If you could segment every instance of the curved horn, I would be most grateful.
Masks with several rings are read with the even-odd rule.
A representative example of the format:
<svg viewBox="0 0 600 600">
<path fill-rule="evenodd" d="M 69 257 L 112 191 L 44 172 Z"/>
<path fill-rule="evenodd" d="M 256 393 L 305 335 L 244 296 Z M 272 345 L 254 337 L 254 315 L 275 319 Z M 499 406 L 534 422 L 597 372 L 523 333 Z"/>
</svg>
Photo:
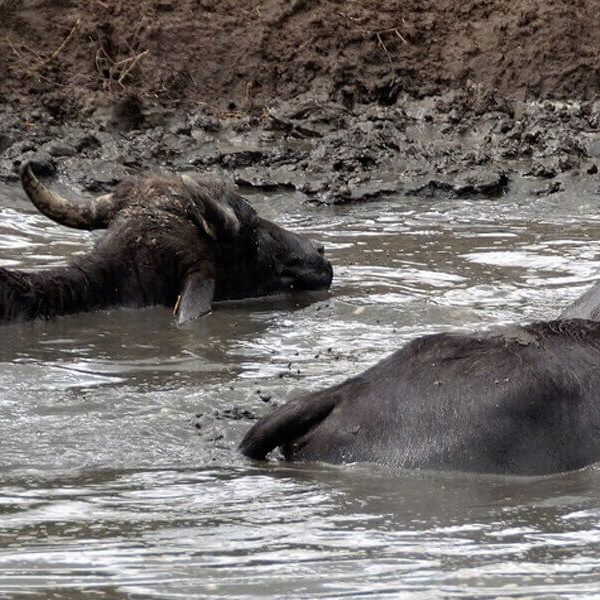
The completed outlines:
<svg viewBox="0 0 600 600">
<path fill-rule="evenodd" d="M 197 197 L 201 202 L 203 206 L 202 212 L 208 222 L 209 228 L 216 231 L 217 235 L 212 235 L 210 231 L 207 231 L 211 236 L 216 238 L 221 234 L 227 237 L 232 237 L 236 235 L 240 228 L 240 222 L 233 209 L 226 203 L 218 199 L 223 195 L 223 188 L 219 185 L 212 185 L 207 181 L 198 181 L 188 175 L 185 174 L 181 176 L 185 184 L 191 186 L 197 193 Z"/>
<path fill-rule="evenodd" d="M 83 199 L 77 202 L 69 200 L 43 186 L 33 173 L 30 164 L 26 163 L 21 168 L 20 175 L 22 187 L 29 198 L 42 214 L 63 225 L 74 228 L 90 230 L 104 228 L 108 226 L 118 208 L 117 203 L 112 194 L 108 194 L 92 199 Z"/>
</svg>

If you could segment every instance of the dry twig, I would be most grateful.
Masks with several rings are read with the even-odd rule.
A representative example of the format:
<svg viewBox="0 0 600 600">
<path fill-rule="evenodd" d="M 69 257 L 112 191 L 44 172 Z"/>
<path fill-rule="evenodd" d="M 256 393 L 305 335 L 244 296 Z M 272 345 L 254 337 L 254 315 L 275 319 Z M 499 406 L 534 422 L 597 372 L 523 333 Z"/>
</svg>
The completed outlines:
<svg viewBox="0 0 600 600">
<path fill-rule="evenodd" d="M 376 33 L 376 36 L 378 41 L 378 45 L 383 49 L 386 54 L 391 66 L 393 67 L 393 61 L 391 55 L 381 37 L 380 33 Z"/>
<path fill-rule="evenodd" d="M 394 33 L 404 44 L 408 44 L 408 42 L 404 36 L 399 32 L 399 26 L 395 26 L 390 28 L 378 29 L 370 29 L 366 27 L 357 26 L 363 19 L 359 17 L 354 17 L 346 13 L 339 12 L 340 16 L 354 23 L 353 29 L 360 32 L 364 35 L 375 35 L 381 42 L 381 34 Z"/>
<path fill-rule="evenodd" d="M 13 44 L 8 35 L 6 35 L 5 38 L 6 41 L 14 53 L 19 59 L 23 59 L 24 61 L 24 58 L 21 53 L 19 53 L 15 46 Z"/>
<path fill-rule="evenodd" d="M 56 58 L 60 53 L 68 44 L 74 36 L 81 20 L 82 19 L 78 18 L 67 36 L 56 50 L 45 60 L 38 66 L 41 67 L 46 65 Z"/>
<path fill-rule="evenodd" d="M 147 49 L 135 55 L 115 62 L 107 53 L 101 45 L 96 52 L 95 61 L 96 67 L 104 82 L 105 89 L 109 87 L 112 82 L 116 82 L 125 90 L 124 80 L 141 58 L 148 54 L 149 50 Z"/>
<path fill-rule="evenodd" d="M 132 57 L 129 59 L 126 59 L 127 63 L 130 59 L 131 60 L 131 64 L 122 72 L 117 82 L 124 87 L 122 82 L 129 73 L 140 59 L 147 54 L 150 50 L 146 49 L 134 57 Z"/>
</svg>

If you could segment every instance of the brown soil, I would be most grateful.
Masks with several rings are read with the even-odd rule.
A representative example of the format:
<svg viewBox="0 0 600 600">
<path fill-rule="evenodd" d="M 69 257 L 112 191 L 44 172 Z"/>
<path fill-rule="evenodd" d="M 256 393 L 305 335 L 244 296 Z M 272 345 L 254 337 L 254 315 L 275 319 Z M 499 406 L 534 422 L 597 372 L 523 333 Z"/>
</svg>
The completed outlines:
<svg viewBox="0 0 600 600">
<path fill-rule="evenodd" d="M 57 117 L 91 113 L 95 107 L 121 96 L 151 105 L 207 106 L 215 111 L 253 111 L 280 100 L 292 100 L 305 95 L 339 102 L 349 107 L 356 103 L 394 104 L 401 95 L 420 97 L 463 86 L 470 80 L 485 89 L 495 88 L 506 98 L 597 98 L 600 87 L 600 0 L 389 0 L 259 0 L 249 3 L 232 0 L 36 0 L 0 0 L 0 101 L 15 106 L 42 105 Z"/>
</svg>

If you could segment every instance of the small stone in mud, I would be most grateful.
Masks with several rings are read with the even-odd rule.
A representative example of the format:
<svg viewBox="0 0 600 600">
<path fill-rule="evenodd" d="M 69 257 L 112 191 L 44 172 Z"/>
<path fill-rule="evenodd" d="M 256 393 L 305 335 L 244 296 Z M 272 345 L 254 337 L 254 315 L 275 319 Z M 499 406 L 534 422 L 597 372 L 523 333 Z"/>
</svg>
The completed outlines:
<svg viewBox="0 0 600 600">
<path fill-rule="evenodd" d="M 530 176 L 543 178 L 547 178 L 547 179 L 555 177 L 557 174 L 557 169 L 549 165 L 537 164 L 528 171 L 523 174 L 526 176 Z"/>
<path fill-rule="evenodd" d="M 598 172 L 598 168 L 596 164 L 592 164 L 589 168 L 588 166 L 587 173 L 590 174 L 597 174 Z"/>
<path fill-rule="evenodd" d="M 137 95 L 132 93 L 128 95 L 114 104 L 110 120 L 110 124 L 121 131 L 128 131 L 141 129 L 144 121 L 143 108 L 141 100 Z"/>
<path fill-rule="evenodd" d="M 93 134 L 88 132 L 76 134 L 70 138 L 70 143 L 72 143 L 78 153 L 84 150 L 92 148 L 97 148 L 101 147 L 101 143 L 97 136 Z"/>
<path fill-rule="evenodd" d="M 267 392 L 262 392 L 264 393 L 259 393 L 259 396 L 262 401 L 266 403 L 270 401 L 272 399 L 272 395 L 271 394 Z"/>
<path fill-rule="evenodd" d="M 43 150 L 47 152 L 51 156 L 55 157 L 68 156 L 73 156 L 77 153 L 74 147 L 67 143 L 59 141 L 52 141 L 43 145 Z"/>
<path fill-rule="evenodd" d="M 556 193 L 564 190 L 562 183 L 558 181 L 554 181 L 548 185 L 535 191 L 534 190 L 534 195 L 539 196 L 548 195 Z"/>
<path fill-rule="evenodd" d="M 83 180 L 83 187 L 90 192 L 102 192 L 110 190 L 114 185 L 127 176 L 127 170 L 122 165 L 118 165 L 110 161 L 97 160 L 92 163 L 86 164 L 82 170 Z"/>
</svg>

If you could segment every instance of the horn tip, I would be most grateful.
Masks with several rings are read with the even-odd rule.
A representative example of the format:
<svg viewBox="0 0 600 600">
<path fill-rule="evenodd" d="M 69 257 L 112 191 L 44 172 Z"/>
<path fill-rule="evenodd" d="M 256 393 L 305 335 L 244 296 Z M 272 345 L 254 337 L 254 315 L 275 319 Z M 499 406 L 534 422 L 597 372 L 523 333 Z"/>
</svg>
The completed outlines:
<svg viewBox="0 0 600 600">
<path fill-rule="evenodd" d="M 20 179 L 21 183 L 23 189 L 30 198 L 30 200 L 33 190 L 40 186 L 39 182 L 32 169 L 31 164 L 28 160 L 22 164 L 19 170 Z"/>
<path fill-rule="evenodd" d="M 19 173 L 21 181 L 23 181 L 27 179 L 31 179 L 34 175 L 32 170 L 31 167 L 31 163 L 30 161 L 26 161 L 20 166 Z"/>
</svg>

